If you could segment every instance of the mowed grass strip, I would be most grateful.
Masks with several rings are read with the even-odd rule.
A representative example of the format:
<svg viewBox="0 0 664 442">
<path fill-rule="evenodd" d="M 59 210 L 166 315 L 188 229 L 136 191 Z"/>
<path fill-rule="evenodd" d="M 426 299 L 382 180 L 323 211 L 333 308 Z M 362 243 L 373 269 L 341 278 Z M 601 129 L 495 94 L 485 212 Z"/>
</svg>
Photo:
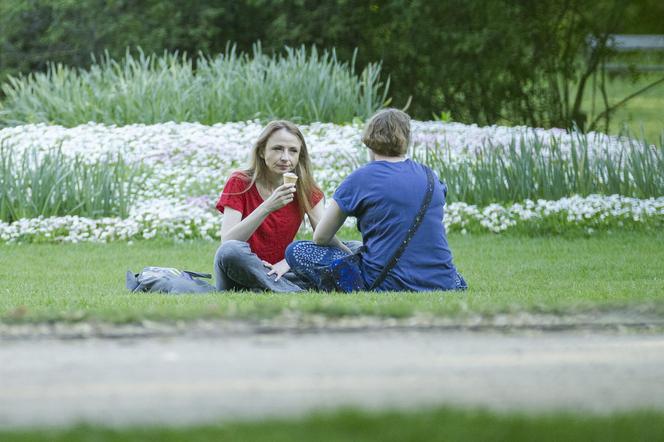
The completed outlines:
<svg viewBox="0 0 664 442">
<path fill-rule="evenodd" d="M 533 312 L 562 313 L 633 306 L 664 313 L 664 233 L 626 232 L 600 235 L 588 238 L 530 237 L 511 235 L 450 235 L 450 242 L 457 266 L 469 283 L 470 289 L 464 292 L 392 293 L 364 293 L 344 294 L 311 292 L 287 294 L 236 292 L 224 292 L 202 295 L 169 295 L 153 293 L 131 293 L 124 288 L 125 272 L 129 269 L 138 273 L 144 266 L 157 265 L 212 273 L 212 259 L 218 244 L 204 241 L 183 243 L 151 241 L 134 243 L 1 245 L 0 253 L 0 321 L 7 323 L 26 322 L 99 320 L 122 323 L 144 320 L 185 320 L 203 318 L 261 319 L 274 317 L 290 312 L 338 317 L 363 315 L 402 318 L 418 314 L 439 316 L 488 315 L 504 312 Z"/>
<path fill-rule="evenodd" d="M 634 412 L 603 416 L 595 416 L 576 413 L 562 413 L 542 415 L 502 414 L 478 410 L 463 410 L 448 408 L 436 408 L 429 410 L 406 412 L 365 412 L 350 410 L 314 414 L 301 419 L 273 419 L 257 422 L 246 422 L 180 427 L 155 427 L 109 428 L 85 425 L 64 429 L 0 430 L 0 439 L 7 442 L 48 441 L 56 442 L 101 441 L 247 441 L 376 441 L 533 441 L 568 441 L 572 440 L 595 441 L 664 441 L 664 415 L 660 412 Z"/>
</svg>

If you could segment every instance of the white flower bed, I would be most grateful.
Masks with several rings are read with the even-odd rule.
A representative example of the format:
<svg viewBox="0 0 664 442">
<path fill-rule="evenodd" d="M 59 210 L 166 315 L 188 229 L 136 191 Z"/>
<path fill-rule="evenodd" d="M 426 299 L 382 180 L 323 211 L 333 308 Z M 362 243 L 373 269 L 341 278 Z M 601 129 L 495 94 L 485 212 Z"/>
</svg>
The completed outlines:
<svg viewBox="0 0 664 442">
<path fill-rule="evenodd" d="M 0 242 L 67 242 L 71 243 L 86 242 L 105 242 L 117 240 L 168 238 L 179 240 L 202 238 L 203 239 L 219 239 L 220 216 L 207 208 L 203 208 L 196 202 L 184 204 L 174 200 L 160 199 L 139 206 L 133 210 L 128 218 L 108 218 L 92 219 L 75 216 L 23 219 L 10 224 L 0 222 Z"/>
<path fill-rule="evenodd" d="M 37 241 L 57 241 L 68 242 L 125 240 L 164 237 L 183 240 L 193 238 L 218 239 L 221 216 L 213 206 L 230 172 L 245 165 L 253 142 L 263 126 L 258 122 L 206 125 L 194 123 L 169 123 L 153 125 L 107 126 L 92 123 L 68 129 L 59 126 L 29 125 L 0 130 L 0 140 L 19 154 L 30 147 L 45 151 L 59 146 L 65 155 L 83 154 L 90 162 L 106 155 L 120 154 L 129 162 L 146 162 L 152 170 L 141 178 L 136 203 L 127 219 L 106 218 L 93 220 L 74 217 L 23 219 L 10 225 L 0 222 L 0 242 Z M 483 208 L 457 203 L 448 204 L 445 222 L 449 230 L 500 232 L 515 228 L 561 223 L 586 229 L 599 229 L 614 226 L 660 222 L 664 214 L 664 198 L 643 200 L 613 196 L 568 197 L 559 201 L 530 201 L 505 207 L 496 204 Z M 522 127 L 476 127 L 457 123 L 413 122 L 413 151 L 442 144 L 449 147 L 453 158 L 472 158 L 476 150 L 488 144 L 505 145 L 518 138 L 538 139 L 545 145 L 555 142 L 564 149 L 579 137 L 558 129 L 545 130 Z M 344 177 L 366 158 L 366 151 L 360 143 L 362 125 L 339 125 L 318 123 L 301 126 L 309 147 L 317 180 L 327 195 L 331 194 Z M 591 149 L 619 149 L 624 140 L 591 133 L 587 138 Z"/>
<path fill-rule="evenodd" d="M 71 128 L 41 124 L 20 126 L 0 130 L 0 140 L 10 145 L 18 154 L 26 149 L 35 147 L 45 151 L 59 146 L 66 155 L 84 154 L 89 161 L 94 161 L 105 155 L 121 153 L 127 161 L 144 161 L 155 166 L 152 174 L 143 178 L 142 200 L 164 197 L 206 196 L 211 197 L 219 192 L 230 171 L 246 164 L 251 147 L 263 126 L 257 122 L 238 122 L 207 126 L 196 123 L 167 123 L 152 125 L 107 126 L 94 123 Z M 451 159 L 472 158 L 477 150 L 487 145 L 507 145 L 515 139 L 540 140 L 545 146 L 555 142 L 564 150 L 578 141 L 579 134 L 568 134 L 562 129 L 534 129 L 523 126 L 515 127 L 465 125 L 460 123 L 424 122 L 413 121 L 411 152 L 443 145 L 450 149 Z M 316 179 L 326 192 L 332 191 L 357 164 L 366 160 L 366 151 L 361 142 L 362 125 L 335 125 L 328 122 L 300 126 L 305 136 L 315 168 Z M 587 134 L 591 151 L 607 148 L 616 150 L 627 141 L 597 133 Z"/>
<path fill-rule="evenodd" d="M 592 132 L 586 134 L 578 133 L 569 133 L 564 129 L 555 128 L 551 129 L 532 128 L 525 126 L 508 127 L 502 126 L 491 126 L 481 127 L 459 123 L 423 122 L 413 122 L 412 145 L 411 152 L 443 146 L 450 149 L 451 159 L 472 159 L 481 148 L 488 146 L 509 146 L 514 140 L 518 143 L 523 139 L 527 144 L 531 144 L 533 140 L 538 140 L 545 147 L 549 147 L 555 143 L 562 152 L 568 152 L 573 144 L 578 146 L 580 142 L 587 140 L 590 154 L 601 151 L 606 147 L 611 151 L 616 151 L 633 140 L 611 136 L 602 133 Z"/>
<path fill-rule="evenodd" d="M 587 233 L 592 233 L 596 230 L 618 229 L 648 225 L 655 227 L 664 225 L 664 198 L 642 200 L 615 195 L 611 196 L 592 195 L 584 198 L 576 196 L 555 201 L 532 201 L 506 206 L 495 204 L 483 208 L 463 203 L 451 203 L 446 207 L 445 224 L 448 231 L 467 232 L 488 232 L 499 233 L 512 229 L 556 231 L 570 227 L 580 228 Z M 174 200 L 161 199 L 134 209 L 128 219 L 112 218 L 92 219 L 68 217 L 23 219 L 11 224 L 0 222 L 0 242 L 100 242 L 160 238 L 172 238 L 178 240 L 196 239 L 219 240 L 220 215 L 200 205 L 200 200 L 182 204 Z"/>
<path fill-rule="evenodd" d="M 138 199 L 145 201 L 166 197 L 182 198 L 204 196 L 212 197 L 219 193 L 230 172 L 245 165 L 253 143 L 263 127 L 259 122 L 240 122 L 207 126 L 196 123 L 168 123 L 153 125 L 133 125 L 118 127 L 91 123 L 73 128 L 67 128 L 42 124 L 21 126 L 0 130 L 0 140 L 9 145 L 19 154 L 26 149 L 35 148 L 46 151 L 59 146 L 65 155 L 83 154 L 88 161 L 92 162 L 109 154 L 121 154 L 127 162 L 144 161 L 153 167 L 153 172 L 139 180 L 143 185 Z M 361 143 L 359 126 L 338 126 L 333 124 L 319 123 L 302 127 L 315 167 L 316 178 L 324 189 L 335 188 L 357 163 L 357 157 Z"/>
<path fill-rule="evenodd" d="M 570 227 L 583 228 L 588 234 L 600 229 L 620 228 L 648 224 L 653 226 L 664 225 L 664 197 L 644 200 L 619 196 L 591 195 L 587 197 L 575 196 L 554 201 L 543 200 L 531 201 L 504 206 L 493 204 L 483 208 L 463 203 L 451 203 L 446 208 L 445 224 L 448 230 L 465 232 L 482 230 L 498 233 L 515 228 L 530 230 L 544 230 L 555 231 Z"/>
</svg>

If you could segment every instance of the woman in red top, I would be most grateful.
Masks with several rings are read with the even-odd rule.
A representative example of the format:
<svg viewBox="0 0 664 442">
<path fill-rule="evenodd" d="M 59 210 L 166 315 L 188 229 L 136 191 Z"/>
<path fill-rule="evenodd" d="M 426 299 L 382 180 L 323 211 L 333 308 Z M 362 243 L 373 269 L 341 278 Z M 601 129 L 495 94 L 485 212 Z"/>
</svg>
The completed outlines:
<svg viewBox="0 0 664 442">
<path fill-rule="evenodd" d="M 243 289 L 280 291 L 284 292 L 299 291 L 309 288 L 307 284 L 293 273 L 284 258 L 285 249 L 293 240 L 306 214 L 314 229 L 324 213 L 324 198 L 311 173 L 311 164 L 305 140 L 297 126 L 287 121 L 272 121 L 263 130 L 253 148 L 248 169 L 233 173 L 226 183 L 216 208 L 224 214 L 221 229 L 222 244 L 217 251 L 214 264 L 217 290 Z M 298 177 L 296 184 L 283 184 L 283 175 L 288 172 L 295 173 Z M 346 251 L 350 251 L 348 247 L 334 237 L 334 245 Z"/>
</svg>

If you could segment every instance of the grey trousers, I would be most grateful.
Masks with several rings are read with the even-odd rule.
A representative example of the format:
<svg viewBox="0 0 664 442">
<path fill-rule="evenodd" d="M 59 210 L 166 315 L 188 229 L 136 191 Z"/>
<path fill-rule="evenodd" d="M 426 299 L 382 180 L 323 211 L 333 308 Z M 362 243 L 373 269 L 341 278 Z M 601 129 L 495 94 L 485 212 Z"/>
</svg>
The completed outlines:
<svg viewBox="0 0 664 442">
<path fill-rule="evenodd" d="M 214 267 L 216 282 L 216 287 L 218 291 L 237 290 L 288 292 L 299 292 L 312 288 L 309 284 L 290 271 L 282 276 L 279 281 L 275 281 L 275 275 L 267 275 L 269 269 L 264 266 L 260 258 L 252 252 L 248 243 L 243 241 L 230 240 L 223 243 L 218 249 L 215 256 Z"/>
</svg>

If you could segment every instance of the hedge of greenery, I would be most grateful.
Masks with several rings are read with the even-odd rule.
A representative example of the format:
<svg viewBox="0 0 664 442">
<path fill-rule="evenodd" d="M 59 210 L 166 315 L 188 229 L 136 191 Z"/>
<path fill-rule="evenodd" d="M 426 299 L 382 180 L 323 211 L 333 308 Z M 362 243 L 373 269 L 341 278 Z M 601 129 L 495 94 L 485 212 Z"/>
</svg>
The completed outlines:
<svg viewBox="0 0 664 442">
<path fill-rule="evenodd" d="M 0 221 L 11 222 L 26 218 L 68 216 L 81 216 L 91 218 L 114 216 L 124 218 L 128 216 L 134 190 L 134 180 L 140 168 L 135 164 L 127 164 L 120 155 L 109 153 L 88 163 L 82 153 L 67 158 L 58 147 L 43 152 L 35 148 L 27 149 L 17 155 L 6 142 L 0 142 Z"/>
<path fill-rule="evenodd" d="M 663 34 L 664 3 L 659 0 L 549 0 L 545 2 L 516 2 L 508 0 L 474 0 L 433 2 L 429 0 L 389 0 L 377 2 L 350 2 L 346 0 L 275 0 L 270 2 L 251 0 L 191 0 L 184 8 L 178 0 L 145 0 L 137 2 L 86 0 L 72 1 L 50 0 L 5 0 L 0 3 L 0 83 L 10 74 L 44 72 L 49 61 L 83 69 L 91 64 L 90 53 L 100 57 L 107 49 L 114 59 L 122 57 L 127 47 L 139 45 L 148 53 L 178 50 L 194 56 L 200 51 L 210 56 L 223 53 L 228 42 L 236 42 L 240 51 L 249 52 L 256 41 L 261 41 L 267 54 L 282 51 L 284 46 L 298 47 L 303 44 L 337 49 L 340 60 L 351 61 L 355 48 L 359 48 L 358 65 L 360 69 L 382 59 L 384 72 L 392 79 L 391 95 L 397 107 L 402 107 L 411 99 L 410 113 L 418 119 L 428 119 L 442 111 L 449 111 L 457 121 L 485 124 L 508 121 L 512 124 L 564 127 L 574 121 L 583 122 L 585 116 L 575 107 L 578 90 L 590 96 L 591 81 L 589 76 L 604 53 L 590 51 L 587 43 L 589 35 L 600 38 L 608 33 Z"/>
<path fill-rule="evenodd" d="M 177 53 L 165 53 L 161 56 L 146 55 L 141 51 L 135 56 L 128 52 L 119 62 L 107 55 L 87 70 L 72 68 L 59 64 L 50 64 L 46 72 L 10 79 L 1 88 L 5 96 L 0 112 L 0 126 L 33 123 L 58 124 L 71 127 L 91 121 L 110 124 L 156 123 L 170 121 L 184 122 L 195 121 L 205 124 L 253 119 L 268 120 L 278 118 L 288 118 L 297 122 L 327 121 L 340 123 L 349 122 L 358 117 L 365 119 L 386 103 L 389 82 L 380 82 L 380 64 L 368 64 L 359 75 L 355 74 L 354 56 L 350 64 L 338 60 L 335 52 L 286 48 L 284 55 L 268 56 L 262 52 L 260 45 L 255 45 L 251 56 L 228 47 L 225 53 L 210 58 L 201 54 L 194 60 Z"/>
<path fill-rule="evenodd" d="M 514 137 L 506 142 L 495 145 L 491 140 L 460 157 L 454 158 L 455 148 L 441 139 L 419 145 L 413 153 L 414 158 L 434 168 L 446 181 L 449 188 L 451 201 L 459 201 L 485 206 L 495 202 L 505 203 L 540 199 L 555 200 L 572 195 L 619 195 L 640 198 L 664 196 L 664 144 L 654 145 L 627 137 L 610 139 L 606 137 L 604 142 L 592 139 L 602 136 L 598 134 L 586 135 L 575 133 L 571 136 L 541 138 L 535 134 L 529 136 L 515 133 Z"/>
</svg>

